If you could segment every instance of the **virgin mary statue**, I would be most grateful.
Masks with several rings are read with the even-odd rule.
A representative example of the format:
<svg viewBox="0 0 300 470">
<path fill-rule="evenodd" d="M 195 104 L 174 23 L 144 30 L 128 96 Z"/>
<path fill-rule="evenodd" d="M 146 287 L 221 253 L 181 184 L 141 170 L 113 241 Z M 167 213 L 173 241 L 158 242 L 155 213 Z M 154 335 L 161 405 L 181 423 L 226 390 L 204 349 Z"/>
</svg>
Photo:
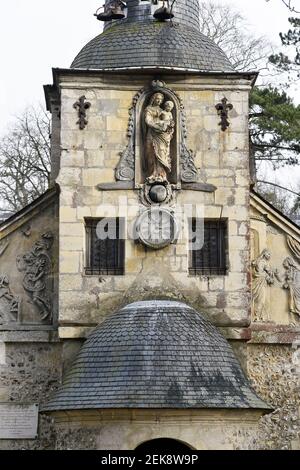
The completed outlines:
<svg viewBox="0 0 300 470">
<path fill-rule="evenodd" d="M 172 171 L 172 165 L 170 151 L 170 146 L 174 133 L 175 124 L 172 113 L 175 104 L 171 101 L 165 101 L 163 108 L 161 107 L 164 101 L 164 95 L 161 93 L 156 93 L 151 97 L 150 102 L 145 111 L 146 136 L 145 147 L 145 154 L 147 173 L 147 180 L 149 183 L 156 182 L 163 182 L 168 181 L 167 175 Z"/>
</svg>

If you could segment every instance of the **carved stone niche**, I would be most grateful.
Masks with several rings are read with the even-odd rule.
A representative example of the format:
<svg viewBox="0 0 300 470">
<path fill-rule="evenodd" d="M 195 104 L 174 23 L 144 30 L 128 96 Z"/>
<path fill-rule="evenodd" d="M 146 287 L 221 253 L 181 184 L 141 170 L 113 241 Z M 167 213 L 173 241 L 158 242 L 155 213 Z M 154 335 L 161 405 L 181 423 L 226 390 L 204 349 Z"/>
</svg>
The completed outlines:
<svg viewBox="0 0 300 470">
<path fill-rule="evenodd" d="M 181 182 L 193 183 L 198 181 L 198 172 L 195 166 L 193 152 L 187 149 L 186 142 L 187 135 L 186 126 L 186 120 L 183 103 L 177 94 L 166 86 L 165 82 L 154 80 L 150 87 L 144 88 L 134 97 L 132 107 L 129 112 L 130 116 L 128 130 L 129 141 L 127 147 L 121 154 L 121 158 L 116 170 L 116 179 L 120 181 L 133 181 L 135 189 L 144 189 L 147 185 L 150 192 L 152 185 L 165 185 L 166 189 L 170 185 L 172 190 L 181 188 Z"/>
<path fill-rule="evenodd" d="M 135 142 L 136 155 L 135 158 L 135 186 L 138 187 L 153 178 L 153 182 L 159 182 L 159 178 L 164 179 L 180 188 L 180 171 L 179 167 L 180 145 L 180 131 L 181 125 L 178 99 L 171 90 L 158 86 L 144 92 L 137 103 L 135 129 L 136 127 Z M 167 176 L 152 176 L 154 162 L 150 161 L 155 159 L 155 153 L 165 154 L 165 167 L 169 164 L 169 170 L 163 170 Z M 171 131 L 157 132 L 146 123 L 147 116 L 153 126 L 165 126 L 169 121 L 167 118 L 163 119 L 166 114 L 173 116 L 173 126 Z M 168 103 L 172 103 L 174 108 L 168 113 L 164 110 Z"/>
</svg>

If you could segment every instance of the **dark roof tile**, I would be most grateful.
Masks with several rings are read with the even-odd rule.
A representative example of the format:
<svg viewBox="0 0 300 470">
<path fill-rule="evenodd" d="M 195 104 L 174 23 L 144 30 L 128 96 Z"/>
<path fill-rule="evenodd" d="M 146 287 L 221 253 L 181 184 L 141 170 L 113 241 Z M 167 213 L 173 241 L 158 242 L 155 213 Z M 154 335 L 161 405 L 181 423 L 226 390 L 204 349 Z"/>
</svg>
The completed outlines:
<svg viewBox="0 0 300 470">
<path fill-rule="evenodd" d="M 156 68 L 172 67 L 182 69 L 191 69 L 199 71 L 216 72 L 231 72 L 235 70 L 221 49 L 212 41 L 196 29 L 178 24 L 151 21 L 133 22 L 123 21 L 109 28 L 86 45 L 73 61 L 71 68 L 84 69 L 100 69 L 139 68 L 143 67 Z"/>
<path fill-rule="evenodd" d="M 67 373 L 62 387 L 44 407 L 43 411 L 97 408 L 242 408 L 268 409 L 267 405 L 259 399 L 251 388 L 230 346 L 217 329 L 194 310 L 183 303 L 167 301 L 152 301 L 131 304 L 106 320 L 92 333 L 83 346 L 69 372 Z"/>
</svg>

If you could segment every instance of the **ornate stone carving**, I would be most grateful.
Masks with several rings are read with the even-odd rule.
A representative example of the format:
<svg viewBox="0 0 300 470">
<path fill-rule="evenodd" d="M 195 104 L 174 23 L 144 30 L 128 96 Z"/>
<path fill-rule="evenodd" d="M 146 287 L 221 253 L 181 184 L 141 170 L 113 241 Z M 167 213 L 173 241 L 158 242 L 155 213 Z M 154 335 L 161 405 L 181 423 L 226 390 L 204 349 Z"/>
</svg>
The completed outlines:
<svg viewBox="0 0 300 470">
<path fill-rule="evenodd" d="M 172 161 L 170 153 L 170 145 L 174 136 L 175 124 L 174 118 L 172 112 L 174 108 L 174 104 L 171 100 L 164 101 L 165 97 L 162 93 L 156 92 L 150 99 L 149 105 L 146 108 L 144 117 L 147 131 L 146 132 L 145 154 L 144 156 L 147 169 L 147 182 L 152 183 L 168 181 L 168 175 L 172 170 Z"/>
<path fill-rule="evenodd" d="M 10 288 L 10 283 L 8 275 L 2 275 L 0 278 L 0 324 L 5 324 L 13 322 L 17 322 L 19 319 L 20 306 L 20 302 L 19 298 L 13 295 Z"/>
<path fill-rule="evenodd" d="M 27 225 L 22 229 L 21 230 L 22 234 L 26 237 L 29 238 L 31 235 L 31 227 L 29 223 L 28 225 Z"/>
<path fill-rule="evenodd" d="M 181 181 L 187 183 L 194 183 L 198 181 L 198 170 L 195 165 L 194 160 L 195 156 L 193 151 L 187 148 L 186 142 L 187 140 L 187 135 L 186 118 L 185 109 L 181 98 L 177 95 L 178 100 L 180 105 L 181 117 L 181 148 L 180 159 Z"/>
<path fill-rule="evenodd" d="M 296 240 L 290 236 L 287 236 L 287 244 L 292 253 L 296 258 L 296 259 L 300 261 L 300 243 Z"/>
<path fill-rule="evenodd" d="M 271 254 L 268 249 L 264 249 L 260 255 L 252 263 L 252 291 L 253 305 L 254 317 L 253 321 L 259 322 L 270 321 L 270 313 L 266 304 L 266 290 L 268 286 L 272 286 L 277 278 L 280 282 L 280 278 L 277 270 L 272 268 L 269 263 L 271 258 Z"/>
<path fill-rule="evenodd" d="M 221 120 L 219 124 L 221 127 L 222 131 L 226 131 L 227 129 L 230 125 L 230 123 L 228 119 L 228 111 L 233 110 L 233 106 L 230 102 L 229 104 L 228 101 L 226 97 L 225 96 L 221 101 L 221 103 L 216 104 L 216 107 L 218 114 L 221 118 Z"/>
<path fill-rule="evenodd" d="M 49 292 L 47 292 L 47 278 L 52 269 L 52 263 L 49 253 L 53 243 L 53 236 L 52 232 L 47 232 L 34 244 L 31 250 L 23 255 L 17 257 L 17 267 L 20 272 L 24 272 L 23 287 L 39 310 L 39 314 L 42 321 L 50 319 L 52 314 L 52 304 Z"/>
<path fill-rule="evenodd" d="M 78 101 L 74 103 L 73 107 L 78 110 L 78 114 L 79 120 L 75 123 L 79 125 L 79 129 L 81 130 L 85 129 L 86 125 L 88 124 L 88 120 L 86 118 L 87 114 L 86 111 L 91 107 L 91 103 L 86 101 L 86 97 L 84 95 L 80 97 Z"/>
<path fill-rule="evenodd" d="M 181 181 L 183 182 L 190 183 L 197 182 L 198 180 L 198 171 L 195 165 L 194 160 L 194 154 L 192 150 L 188 150 L 185 144 L 186 143 L 182 143 L 181 148 Z"/>
<path fill-rule="evenodd" d="M 132 106 L 129 111 L 129 121 L 127 135 L 129 139 L 128 143 L 124 151 L 120 153 L 120 160 L 115 172 L 116 180 L 125 181 L 133 181 L 135 176 L 136 147 L 135 143 L 138 122 L 140 130 L 146 127 L 145 136 L 146 145 L 142 152 L 147 174 L 145 178 L 152 178 L 153 182 L 168 180 L 167 175 L 172 167 L 172 162 L 174 158 L 170 149 L 171 142 L 175 137 L 175 130 L 178 141 L 180 154 L 179 156 L 180 178 L 182 182 L 192 183 L 198 181 L 198 171 L 194 163 L 194 153 L 187 148 L 186 141 L 187 137 L 186 120 L 185 112 L 183 103 L 180 97 L 173 91 L 167 88 L 165 82 L 158 80 L 154 80 L 149 88 L 144 88 L 137 93 L 133 99 Z M 146 108 L 144 113 L 140 113 L 143 109 L 142 104 L 146 99 L 149 100 L 149 104 Z M 175 116 L 173 110 L 175 108 L 179 118 L 175 120 Z M 160 99 L 159 103 L 154 105 L 153 100 Z M 161 107 L 163 100 L 167 110 Z M 176 128 L 178 122 L 179 129 Z"/>
<path fill-rule="evenodd" d="M 134 179 L 134 145 L 133 140 L 131 137 L 130 140 L 126 148 L 123 152 L 120 153 L 121 158 L 119 163 L 116 169 L 116 180 L 121 181 L 133 181 Z"/>
<path fill-rule="evenodd" d="M 290 313 L 296 314 L 300 316 L 300 267 L 291 257 L 287 257 L 283 262 L 283 266 L 285 270 L 283 288 L 288 289 L 289 291 L 289 305 Z"/>
<path fill-rule="evenodd" d="M 116 168 L 115 172 L 115 176 L 117 181 L 133 181 L 135 174 L 135 144 L 134 146 L 135 132 L 134 126 L 135 118 L 135 111 L 136 105 L 138 101 L 144 90 L 143 88 L 135 95 L 133 99 L 131 108 L 129 110 L 129 120 L 127 132 L 127 136 L 129 140 L 127 145 L 123 152 L 120 152 L 120 159 L 119 163 Z"/>
<path fill-rule="evenodd" d="M 145 183 L 139 192 L 139 199 L 142 204 L 146 206 L 153 205 L 172 205 L 174 201 L 175 193 L 175 185 L 171 185 L 168 181 L 156 184 L 151 184 Z"/>
</svg>

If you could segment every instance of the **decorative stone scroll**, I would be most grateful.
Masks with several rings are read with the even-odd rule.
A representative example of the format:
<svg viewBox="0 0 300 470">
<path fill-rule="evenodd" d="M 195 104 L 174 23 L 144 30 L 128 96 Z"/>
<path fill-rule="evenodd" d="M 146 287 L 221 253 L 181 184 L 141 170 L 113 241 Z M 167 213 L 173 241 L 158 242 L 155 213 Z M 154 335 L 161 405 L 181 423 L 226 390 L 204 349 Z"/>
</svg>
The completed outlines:
<svg viewBox="0 0 300 470">
<path fill-rule="evenodd" d="M 8 275 L 5 274 L 0 276 L 0 324 L 5 324 L 14 323 L 19 321 L 20 307 L 20 302 L 19 298 L 14 295 L 11 290 L 10 285 L 10 281 Z"/>
<path fill-rule="evenodd" d="M 38 308 L 41 321 L 50 320 L 52 315 L 52 304 L 50 296 L 50 292 L 48 292 L 47 285 L 48 276 L 52 270 L 52 262 L 49 254 L 52 247 L 54 238 L 52 232 L 47 232 L 34 244 L 31 250 L 23 255 L 17 257 L 17 267 L 20 272 L 24 272 L 23 287 L 34 303 Z"/>
<path fill-rule="evenodd" d="M 129 119 L 127 131 L 128 143 L 126 147 L 120 154 L 120 160 L 116 168 L 115 172 L 115 176 L 117 181 L 133 181 L 135 174 L 135 109 L 138 101 L 144 91 L 144 87 L 135 95 L 132 101 L 132 105 L 129 111 Z"/>
</svg>

